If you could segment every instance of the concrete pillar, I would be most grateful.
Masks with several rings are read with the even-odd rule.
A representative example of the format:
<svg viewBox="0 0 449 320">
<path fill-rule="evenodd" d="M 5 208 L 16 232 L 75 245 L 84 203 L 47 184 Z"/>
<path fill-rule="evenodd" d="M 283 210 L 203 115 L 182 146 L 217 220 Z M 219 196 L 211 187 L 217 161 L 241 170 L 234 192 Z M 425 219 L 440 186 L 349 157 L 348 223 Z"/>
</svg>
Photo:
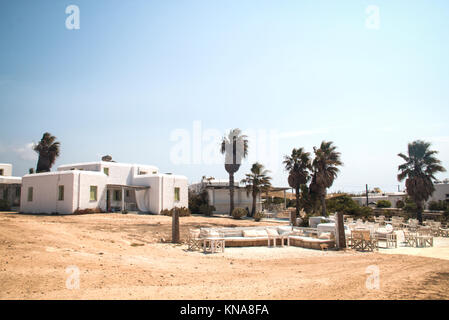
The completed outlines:
<svg viewBox="0 0 449 320">
<path fill-rule="evenodd" d="M 121 190 L 121 207 L 122 213 L 125 209 L 125 195 L 124 188 L 122 185 Z"/>
<path fill-rule="evenodd" d="M 287 207 L 286 196 L 286 190 L 283 191 L 284 199 L 284 209 L 288 208 Z"/>
</svg>

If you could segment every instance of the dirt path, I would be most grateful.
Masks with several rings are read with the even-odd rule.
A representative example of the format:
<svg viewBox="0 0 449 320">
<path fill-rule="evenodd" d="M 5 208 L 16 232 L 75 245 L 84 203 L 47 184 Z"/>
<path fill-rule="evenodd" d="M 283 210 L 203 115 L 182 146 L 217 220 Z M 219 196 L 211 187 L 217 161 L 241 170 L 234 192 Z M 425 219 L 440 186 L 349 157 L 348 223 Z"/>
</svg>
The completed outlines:
<svg viewBox="0 0 449 320">
<path fill-rule="evenodd" d="M 197 252 L 188 252 L 185 245 L 171 245 L 160 241 L 170 239 L 170 228 L 171 218 L 162 216 L 107 214 L 72 216 L 36 216 L 0 213 L 0 299 L 223 299 L 449 299 L 449 261 L 433 258 L 375 253 L 327 252 L 297 248 L 227 248 L 224 254 L 207 255 Z M 253 225 L 252 221 L 239 221 L 223 218 L 183 217 L 181 221 L 183 237 L 189 227 Z M 378 267 L 380 274 L 380 290 L 367 290 L 366 285 L 368 265 Z M 79 289 L 68 289 L 65 283 L 73 277 L 73 270 L 79 270 Z M 67 273 L 66 268 L 76 266 Z"/>
</svg>

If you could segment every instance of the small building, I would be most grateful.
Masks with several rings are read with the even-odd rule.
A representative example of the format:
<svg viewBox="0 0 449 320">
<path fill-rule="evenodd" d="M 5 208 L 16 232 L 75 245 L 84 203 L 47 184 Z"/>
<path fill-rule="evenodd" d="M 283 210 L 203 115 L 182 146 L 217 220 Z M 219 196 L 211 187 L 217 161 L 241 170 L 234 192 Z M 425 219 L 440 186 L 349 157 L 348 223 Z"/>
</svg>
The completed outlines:
<svg viewBox="0 0 449 320">
<path fill-rule="evenodd" d="M 0 163 L 0 200 L 4 200 L 4 205 L 14 210 L 19 208 L 20 204 L 21 184 L 22 178 L 18 177 L 12 176 L 12 170 L 13 168 L 11 164 Z"/>
<path fill-rule="evenodd" d="M 449 202 L 449 184 L 446 179 L 446 182 L 438 182 L 434 184 L 435 190 L 432 195 L 429 199 L 427 203 L 434 201 L 438 202 L 439 201 L 445 201 Z"/>
<path fill-rule="evenodd" d="M 109 161 L 92 162 L 64 165 L 59 167 L 55 172 L 28 174 L 22 178 L 22 187 L 20 211 L 24 213 L 48 213 L 69 214 L 88 209 L 97 210 L 105 212 L 124 211 L 122 210 L 159 214 L 162 210 L 188 206 L 188 193 L 187 178 L 183 176 L 170 174 L 161 174 L 157 167 L 149 165 L 126 164 Z"/>
<path fill-rule="evenodd" d="M 405 192 L 393 192 L 391 193 L 368 193 L 368 205 L 376 205 L 378 201 L 383 200 L 390 201 L 392 206 L 390 207 L 393 208 L 397 208 L 397 204 L 399 200 L 404 202 L 407 195 Z M 366 206 L 367 204 L 367 199 L 366 195 L 360 196 L 352 197 L 352 199 L 362 206 Z"/>
<path fill-rule="evenodd" d="M 225 179 L 203 179 L 201 182 L 189 185 L 189 189 L 191 192 L 198 193 L 205 189 L 208 193 L 208 199 L 209 205 L 214 206 L 216 210 L 212 213 L 219 214 L 229 214 L 230 210 L 230 201 L 229 180 Z M 243 185 L 236 181 L 235 180 L 234 193 L 234 207 L 236 208 L 240 207 L 251 211 L 253 199 L 251 194 L 247 195 L 246 189 Z M 262 209 L 261 195 L 258 195 L 256 201 L 256 211 L 261 211 Z"/>
</svg>

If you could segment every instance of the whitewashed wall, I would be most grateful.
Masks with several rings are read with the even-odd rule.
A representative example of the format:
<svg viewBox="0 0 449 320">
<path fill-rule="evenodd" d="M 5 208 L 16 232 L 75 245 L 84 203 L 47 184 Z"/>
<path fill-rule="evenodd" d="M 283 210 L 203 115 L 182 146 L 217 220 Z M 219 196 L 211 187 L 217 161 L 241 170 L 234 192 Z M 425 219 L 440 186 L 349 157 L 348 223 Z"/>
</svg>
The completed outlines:
<svg viewBox="0 0 449 320">
<path fill-rule="evenodd" d="M 224 214 L 228 214 L 230 210 L 230 194 L 228 189 L 218 189 L 208 188 L 207 190 L 208 192 L 209 204 L 214 206 L 217 210 L 213 213 Z M 252 204 L 252 198 L 251 194 L 247 196 L 246 190 L 242 189 L 234 189 L 234 207 L 237 208 L 239 207 L 244 209 L 248 208 L 251 212 Z M 261 211 L 262 208 L 260 195 L 258 195 L 256 202 L 256 211 Z"/>
<path fill-rule="evenodd" d="M 174 207 L 188 207 L 188 181 L 185 176 L 162 174 L 155 175 L 146 175 L 134 176 L 133 185 L 144 186 L 150 186 L 150 194 L 149 207 L 151 213 L 158 214 L 164 209 L 171 209 Z M 175 201 L 174 188 L 179 186 L 180 190 L 180 201 Z"/>
<path fill-rule="evenodd" d="M 91 209 L 100 208 L 105 210 L 106 206 L 106 195 L 105 197 L 106 180 L 104 175 L 97 172 L 79 171 L 65 171 L 61 172 L 55 172 L 26 175 L 22 178 L 21 201 L 20 211 L 24 213 L 50 213 L 69 214 L 78 209 Z M 97 186 L 97 201 L 90 201 L 90 188 L 91 184 Z M 64 200 L 58 200 L 59 190 L 60 185 L 64 185 Z M 29 187 L 33 187 L 33 197 L 32 201 L 28 201 L 28 193 Z"/>
<path fill-rule="evenodd" d="M 54 213 L 67 214 L 73 212 L 74 201 L 73 196 L 74 182 L 75 172 L 60 174 L 52 173 L 42 173 L 30 175 L 26 175 L 22 178 L 21 199 L 20 211 L 26 213 L 48 213 L 46 214 Z M 64 201 L 58 201 L 58 185 L 64 185 Z M 33 189 L 32 201 L 28 201 L 28 193 L 31 186 Z"/>
<path fill-rule="evenodd" d="M 93 209 L 99 208 L 104 211 L 106 210 L 106 188 L 107 180 L 106 175 L 100 172 L 77 171 L 77 176 L 74 182 L 74 210 Z M 90 200 L 90 186 L 97 186 L 97 201 Z"/>
<path fill-rule="evenodd" d="M 3 176 L 12 176 L 12 165 L 10 164 L 0 163 L 0 169 L 3 169 Z"/>
</svg>

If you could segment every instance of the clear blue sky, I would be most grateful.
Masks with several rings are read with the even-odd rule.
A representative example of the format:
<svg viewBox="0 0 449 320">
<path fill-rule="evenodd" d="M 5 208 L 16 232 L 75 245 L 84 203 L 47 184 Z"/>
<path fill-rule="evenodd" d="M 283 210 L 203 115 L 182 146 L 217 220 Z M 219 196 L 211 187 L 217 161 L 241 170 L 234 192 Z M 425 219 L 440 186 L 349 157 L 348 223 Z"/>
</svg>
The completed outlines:
<svg viewBox="0 0 449 320">
<path fill-rule="evenodd" d="M 203 175 L 226 178 L 223 165 L 191 161 L 178 164 L 169 156 L 178 142 L 170 138 L 179 130 L 185 130 L 193 136 L 193 125 L 199 120 L 203 129 L 222 133 L 235 126 L 249 133 L 251 160 L 266 163 L 273 172 L 274 185 L 287 186 L 286 173 L 272 159 L 280 160 L 294 147 L 304 147 L 310 151 L 324 139 L 334 141 L 341 152 L 344 165 L 332 190 L 359 191 L 367 184 L 389 191 L 397 190 L 397 153 L 406 151 L 407 143 L 417 138 L 431 141 L 445 167 L 449 169 L 449 38 L 449 0 L 412 1 L 408 0 L 320 0 L 266 1 L 262 0 L 106 1 L 43 1 L 3 0 L 0 5 L 0 162 L 14 163 L 14 175 L 22 175 L 36 165 L 36 158 L 29 146 L 49 130 L 61 143 L 61 155 L 54 166 L 67 163 L 99 160 L 101 155 L 110 154 L 116 161 L 157 165 L 163 171 L 187 175 L 190 182 L 197 182 Z M 67 30 L 65 8 L 72 3 L 80 8 L 80 30 Z M 380 11 L 379 30 L 366 28 L 366 7 L 376 5 Z M 264 131 L 271 138 L 277 131 L 278 137 L 264 153 L 253 145 L 262 144 Z M 250 166 L 244 164 L 236 177 L 240 179 Z"/>
</svg>

